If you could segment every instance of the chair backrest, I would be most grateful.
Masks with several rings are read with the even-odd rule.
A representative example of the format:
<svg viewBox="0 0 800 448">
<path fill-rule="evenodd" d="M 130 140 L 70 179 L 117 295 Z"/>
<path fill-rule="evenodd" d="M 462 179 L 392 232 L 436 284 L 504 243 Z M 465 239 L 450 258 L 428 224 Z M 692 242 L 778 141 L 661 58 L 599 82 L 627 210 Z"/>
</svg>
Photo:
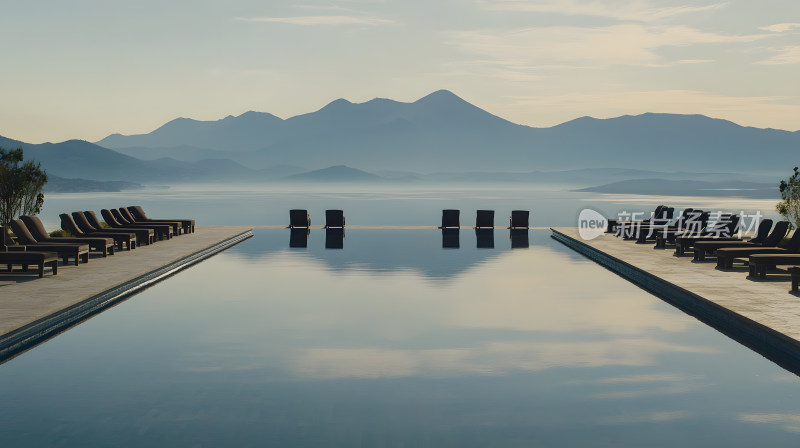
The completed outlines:
<svg viewBox="0 0 800 448">
<path fill-rule="evenodd" d="M 454 209 L 444 209 L 442 212 L 442 228 L 456 228 L 460 227 L 460 223 L 459 218 L 460 214 L 460 210 Z"/>
<path fill-rule="evenodd" d="M 0 233 L 2 233 L 2 237 L 0 237 L 0 251 L 4 252 L 8 250 L 6 244 L 7 232 L 5 228 L 6 227 L 0 226 Z"/>
<path fill-rule="evenodd" d="M 291 209 L 290 212 L 290 227 L 295 228 L 306 228 L 310 226 L 310 219 L 306 209 Z"/>
<path fill-rule="evenodd" d="M 476 228 L 494 228 L 494 210 L 477 210 L 476 215 Z"/>
<path fill-rule="evenodd" d="M 72 217 L 65 213 L 59 215 L 61 222 L 61 228 L 66 231 L 71 233 L 76 236 L 80 236 L 85 234 L 76 224 Z"/>
<path fill-rule="evenodd" d="M 26 226 L 29 231 L 33 236 L 38 241 L 42 242 L 50 239 L 50 236 L 41 222 L 38 217 L 32 216 L 21 216 L 20 219 Z"/>
<path fill-rule="evenodd" d="M 20 243 L 24 245 L 31 245 L 38 244 L 38 242 L 29 231 L 25 225 L 21 220 L 17 219 L 11 221 L 10 224 L 13 232 L 17 238 Z"/>
<path fill-rule="evenodd" d="M 778 221 L 775 225 L 771 233 L 766 238 L 762 244 L 765 247 L 774 247 L 778 245 L 788 233 L 791 227 L 789 221 Z"/>
<path fill-rule="evenodd" d="M 682 229 L 685 221 L 686 221 L 694 210 L 695 209 L 689 208 L 685 208 L 677 219 L 674 224 L 677 228 Z"/>
<path fill-rule="evenodd" d="M 138 221 L 145 221 L 149 220 L 146 215 L 141 206 L 130 206 L 126 208 L 134 218 Z"/>
<path fill-rule="evenodd" d="M 110 210 L 106 209 L 101 209 L 101 214 L 106 222 L 108 224 L 113 227 L 124 227 L 115 217 Z M 102 228 L 93 211 L 86 211 L 85 214 L 90 223 L 96 228 Z"/>
<path fill-rule="evenodd" d="M 326 220 L 326 228 L 343 228 L 345 225 L 345 219 L 343 214 L 343 210 L 325 210 Z"/>
<path fill-rule="evenodd" d="M 514 210 L 511 212 L 510 223 L 510 228 L 529 228 L 529 210 Z"/>
<path fill-rule="evenodd" d="M 71 214 L 74 219 L 74 221 L 82 231 L 89 233 L 99 230 L 92 221 L 89 216 L 89 212 L 76 211 Z M 92 213 L 92 217 L 96 220 L 96 216 Z"/>
<path fill-rule="evenodd" d="M 785 249 L 789 252 L 795 253 L 800 252 L 800 230 L 796 229 L 793 235 L 785 247 Z"/>
<path fill-rule="evenodd" d="M 760 221 L 760 222 L 755 235 L 748 242 L 760 244 L 766 239 L 769 232 L 772 227 L 773 221 L 770 219 L 764 219 Z"/>
<path fill-rule="evenodd" d="M 118 209 L 109 209 L 110 213 L 114 217 L 116 221 L 122 225 L 125 225 L 130 224 L 130 221 L 123 216 Z"/>
<path fill-rule="evenodd" d="M 118 209 L 120 213 L 127 221 L 131 223 L 135 223 L 136 222 L 136 218 L 132 215 L 128 209 L 124 207 L 121 207 Z"/>
</svg>

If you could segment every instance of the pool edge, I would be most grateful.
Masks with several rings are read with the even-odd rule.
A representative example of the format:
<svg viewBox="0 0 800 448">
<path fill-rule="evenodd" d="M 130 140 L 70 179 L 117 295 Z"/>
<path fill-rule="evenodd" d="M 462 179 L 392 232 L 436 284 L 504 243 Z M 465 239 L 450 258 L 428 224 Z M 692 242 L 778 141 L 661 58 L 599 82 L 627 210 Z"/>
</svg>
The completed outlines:
<svg viewBox="0 0 800 448">
<path fill-rule="evenodd" d="M 254 232 L 250 229 L 195 252 L 96 294 L 80 302 L 62 309 L 0 336 L 0 364 L 68 329 L 73 326 L 147 288 L 176 274 L 181 271 L 252 237 Z"/>
</svg>

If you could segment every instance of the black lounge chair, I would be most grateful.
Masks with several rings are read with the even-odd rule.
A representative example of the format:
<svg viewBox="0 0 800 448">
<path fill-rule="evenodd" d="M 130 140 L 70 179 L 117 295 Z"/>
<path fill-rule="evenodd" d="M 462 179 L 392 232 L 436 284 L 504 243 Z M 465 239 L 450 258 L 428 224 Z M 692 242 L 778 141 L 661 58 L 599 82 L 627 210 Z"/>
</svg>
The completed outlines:
<svg viewBox="0 0 800 448">
<path fill-rule="evenodd" d="M 655 247 L 660 248 L 664 248 L 669 243 L 674 243 L 676 238 L 680 236 L 694 236 L 699 237 L 704 235 L 708 231 L 712 229 L 708 227 L 708 221 L 710 216 L 710 212 L 702 212 L 698 214 L 694 211 L 684 223 L 683 228 L 676 230 L 663 230 L 655 231 L 656 235 L 656 242 Z"/>
<path fill-rule="evenodd" d="M 675 254 L 681 256 L 685 254 L 686 250 L 693 247 L 697 242 L 706 241 L 741 241 L 741 238 L 733 236 L 739 232 L 740 220 L 739 215 L 723 214 L 720 219 L 704 235 L 675 236 Z"/>
<path fill-rule="evenodd" d="M 767 270 L 775 268 L 778 266 L 791 266 L 800 265 L 800 253 L 796 254 L 790 254 L 785 253 L 781 254 L 754 254 L 749 257 L 748 262 L 750 276 L 758 276 L 762 279 L 766 277 Z"/>
<path fill-rule="evenodd" d="M 460 215 L 460 210 L 454 209 L 446 209 L 442 211 L 442 225 L 438 228 L 443 229 L 447 229 L 451 228 L 460 229 L 460 223 L 459 219 Z"/>
<path fill-rule="evenodd" d="M 637 243 L 644 243 L 651 239 L 655 239 L 658 231 L 666 230 L 669 231 L 678 231 L 684 229 L 684 223 L 695 216 L 699 217 L 703 210 L 697 210 L 690 208 L 685 208 L 672 224 L 665 222 L 663 224 L 652 222 L 645 224 L 638 224 L 636 230 L 634 237 L 637 239 Z M 667 212 L 668 217 L 674 215 L 674 207 L 672 212 L 670 212 L 668 207 Z"/>
<path fill-rule="evenodd" d="M 787 221 L 779 221 L 769 233 L 769 228 L 773 221 L 769 219 L 764 219 L 759 225 L 758 231 L 754 237 L 747 241 L 699 241 L 694 244 L 694 259 L 698 261 L 703 261 L 708 254 L 713 254 L 716 250 L 724 248 L 740 248 L 763 247 L 776 247 L 781 242 L 788 232 L 791 224 Z"/>
<path fill-rule="evenodd" d="M 52 275 L 57 275 L 58 263 L 58 254 L 54 252 L 46 252 L 34 251 L 28 252 L 24 246 L 17 246 L 20 250 L 10 250 L 6 243 L 6 239 L 8 235 L 5 227 L 0 227 L 0 231 L 3 235 L 0 239 L 0 264 L 5 265 L 7 269 L 7 273 L 13 273 L 13 265 L 21 265 L 23 270 L 27 272 L 29 265 L 34 265 L 38 267 L 38 275 L 41 279 L 44 275 L 44 268 L 47 266 L 51 267 Z"/>
<path fill-rule="evenodd" d="M 133 216 L 136 222 L 151 222 L 155 223 L 162 222 L 181 222 L 183 229 L 183 233 L 195 233 L 195 220 L 183 218 L 175 219 L 154 219 L 148 218 L 141 206 L 130 206 L 126 208 Z"/>
<path fill-rule="evenodd" d="M 149 245 L 154 243 L 155 239 L 155 232 L 151 229 L 139 228 L 105 228 L 100 222 L 93 211 L 86 211 L 84 212 L 79 211 L 71 213 L 76 225 L 84 232 L 90 234 L 102 232 L 103 233 L 110 233 L 133 234 L 136 236 L 136 245 Z"/>
<path fill-rule="evenodd" d="M 755 254 L 795 254 L 800 253 L 800 231 L 796 230 L 784 248 L 778 247 L 758 247 L 736 248 L 721 248 L 716 251 L 717 257 L 717 267 L 725 269 L 732 268 L 733 262 L 737 259 L 746 259 Z"/>
<path fill-rule="evenodd" d="M 494 210 L 477 210 L 476 215 L 476 220 L 475 229 L 494 229 Z"/>
<path fill-rule="evenodd" d="M 61 228 L 75 236 L 77 238 L 93 238 L 95 237 L 110 238 L 116 243 L 117 250 L 122 250 L 126 248 L 129 250 L 135 249 L 136 245 L 136 235 L 131 233 L 96 232 L 91 234 L 84 232 L 78 227 L 70 215 L 63 213 L 59 215 L 61 222 Z"/>
<path fill-rule="evenodd" d="M 158 238 L 162 240 L 165 239 L 170 239 L 176 235 L 175 228 L 180 229 L 180 224 L 175 222 L 167 223 L 136 223 L 126 209 L 122 208 L 118 209 L 108 209 L 119 224 L 137 227 L 153 228 Z"/>
<path fill-rule="evenodd" d="M 509 222 L 509 229 L 529 229 L 529 211 L 525 210 L 513 210 L 510 217 Z"/>
<path fill-rule="evenodd" d="M 128 209 L 124 207 L 119 207 L 121 208 L 116 209 L 119 213 L 124 221 L 128 223 L 137 225 L 141 224 L 152 225 L 167 225 L 171 227 L 173 237 L 180 235 L 183 229 L 181 222 L 173 221 L 166 222 L 162 221 L 154 222 L 137 222 L 136 218 L 132 215 Z"/>
<path fill-rule="evenodd" d="M 345 228 L 345 218 L 342 210 L 325 210 L 326 222 L 325 229 L 336 228 Z"/>
<path fill-rule="evenodd" d="M 39 218 L 34 216 L 21 216 L 20 219 L 25 225 L 30 234 L 40 243 L 63 243 L 88 244 L 91 250 L 99 253 L 104 257 L 114 254 L 115 245 L 113 238 L 105 238 L 97 236 L 89 238 L 51 237 L 46 230 Z"/>
<path fill-rule="evenodd" d="M 290 221 L 289 228 L 293 228 L 308 229 L 311 224 L 310 216 L 308 214 L 307 210 L 303 209 L 290 209 Z"/>
<path fill-rule="evenodd" d="M 30 233 L 24 223 L 20 220 L 12 220 L 10 223 L 12 229 L 19 242 L 18 244 L 26 247 L 26 252 L 29 248 L 35 251 L 52 252 L 57 253 L 62 259 L 64 264 L 68 264 L 70 256 L 75 259 L 74 264 L 77 266 L 81 260 L 87 264 L 89 260 L 89 244 L 47 243 L 39 243 Z M 9 239 L 5 241 L 7 246 L 15 244 Z"/>
<path fill-rule="evenodd" d="M 141 228 L 154 230 L 156 239 L 161 240 L 170 239 L 172 236 L 172 227 L 168 225 L 134 224 L 129 223 L 120 215 L 119 211 L 112 209 L 101 209 L 101 214 L 107 224 L 114 228 L 128 229 L 133 228 Z"/>
</svg>

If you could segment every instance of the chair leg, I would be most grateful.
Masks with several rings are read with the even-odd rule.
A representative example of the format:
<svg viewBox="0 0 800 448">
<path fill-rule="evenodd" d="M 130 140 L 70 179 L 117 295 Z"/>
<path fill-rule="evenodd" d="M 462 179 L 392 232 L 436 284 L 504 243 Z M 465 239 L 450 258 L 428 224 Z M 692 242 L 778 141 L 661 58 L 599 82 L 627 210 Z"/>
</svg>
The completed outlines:
<svg viewBox="0 0 800 448">
<path fill-rule="evenodd" d="M 44 271 L 45 263 L 43 260 L 38 266 L 38 273 L 39 278 L 43 278 L 44 276 Z"/>
</svg>

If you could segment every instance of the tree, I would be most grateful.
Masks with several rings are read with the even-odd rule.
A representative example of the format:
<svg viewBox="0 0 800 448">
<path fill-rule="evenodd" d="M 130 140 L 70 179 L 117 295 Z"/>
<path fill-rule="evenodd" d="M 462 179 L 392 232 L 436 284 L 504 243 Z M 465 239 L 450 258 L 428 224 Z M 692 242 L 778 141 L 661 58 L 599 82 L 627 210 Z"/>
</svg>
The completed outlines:
<svg viewBox="0 0 800 448">
<path fill-rule="evenodd" d="M 47 176 L 45 171 L 41 169 L 40 164 L 32 161 L 23 162 L 23 149 L 7 150 L 0 148 L 0 224 L 7 227 L 11 221 L 21 215 L 30 215 L 39 213 L 44 201 L 42 189 L 47 181 Z"/>
<path fill-rule="evenodd" d="M 776 210 L 797 228 L 800 228 L 800 173 L 798 167 L 794 167 L 794 171 L 791 177 L 787 180 L 781 180 L 779 187 L 782 201 L 776 205 Z"/>
</svg>

